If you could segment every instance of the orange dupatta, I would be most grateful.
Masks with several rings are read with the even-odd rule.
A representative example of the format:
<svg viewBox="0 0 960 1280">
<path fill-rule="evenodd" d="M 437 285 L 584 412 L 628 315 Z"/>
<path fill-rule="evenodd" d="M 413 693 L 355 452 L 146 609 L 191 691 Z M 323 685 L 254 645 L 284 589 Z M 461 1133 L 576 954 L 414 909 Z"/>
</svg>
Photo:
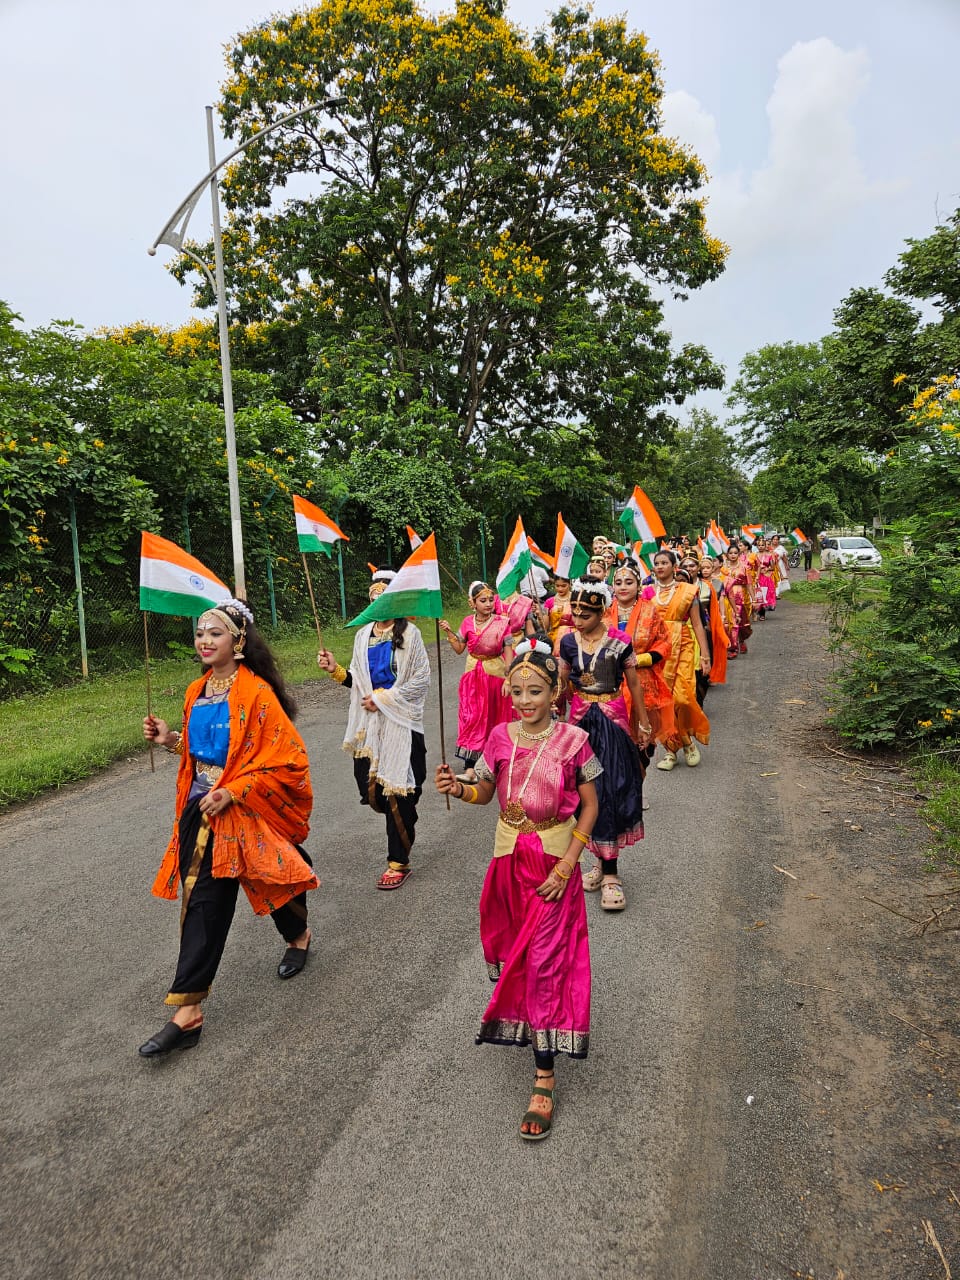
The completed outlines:
<svg viewBox="0 0 960 1280">
<path fill-rule="evenodd" d="M 227 759 L 216 787 L 229 789 L 235 802 L 210 821 L 214 836 L 212 872 L 214 877 L 239 879 L 255 912 L 260 915 L 272 912 L 303 891 L 318 887 L 319 880 L 294 847 L 308 836 L 312 797 L 307 754 L 302 738 L 284 712 L 271 686 L 241 663 L 229 693 L 230 733 Z M 189 712 L 206 685 L 206 675 L 190 684 L 185 697 L 183 723 L 183 749 L 177 777 L 176 814 L 173 833 L 151 891 L 156 896 L 174 900 L 178 895 L 180 862 L 179 820 L 187 804 L 194 774 L 188 739 Z"/>
<path fill-rule="evenodd" d="M 616 600 L 608 610 L 606 618 L 610 625 L 623 631 L 630 638 L 635 655 L 648 652 L 658 654 L 661 661 L 648 667 L 636 667 L 643 691 L 644 701 L 653 731 L 651 737 L 653 741 L 664 743 L 676 733 L 673 695 L 661 672 L 670 658 L 672 645 L 668 628 L 652 602 L 639 594 L 626 624 L 621 628 Z M 622 688 L 631 726 L 635 724 L 632 712 L 632 697 L 625 679 Z"/>
</svg>

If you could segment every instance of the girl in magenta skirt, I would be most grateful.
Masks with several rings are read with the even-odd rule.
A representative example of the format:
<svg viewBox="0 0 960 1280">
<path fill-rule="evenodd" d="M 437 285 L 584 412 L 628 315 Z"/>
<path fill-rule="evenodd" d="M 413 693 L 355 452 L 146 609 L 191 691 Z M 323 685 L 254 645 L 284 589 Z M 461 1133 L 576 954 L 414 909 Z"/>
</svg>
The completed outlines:
<svg viewBox="0 0 960 1280">
<path fill-rule="evenodd" d="M 506 672 L 513 655 L 511 643 L 511 623 L 507 613 L 495 613 L 496 595 L 486 583 L 477 580 L 470 585 L 468 594 L 475 613 L 465 617 L 458 631 L 454 632 L 444 618 L 438 624 L 457 653 L 468 652 L 466 668 L 459 684 L 457 756 L 463 761 L 463 772 L 457 776 L 461 781 L 476 782 L 474 766 L 493 727 L 512 718 L 512 707 L 507 691 Z"/>
<path fill-rule="evenodd" d="M 522 641 L 509 671 L 510 696 L 518 721 L 495 726 L 477 763 L 477 784 L 458 781 L 447 764 L 437 768 L 437 790 L 477 805 L 496 799 L 500 809 L 493 854 L 480 899 L 480 928 L 484 957 L 496 986 L 481 1023 L 476 1042 L 533 1047 L 537 1077 L 529 1107 L 520 1124 L 520 1138 L 535 1141 L 548 1136 L 556 1109 L 554 1061 L 558 1053 L 584 1059 L 589 1044 L 590 962 L 582 879 L 577 866 L 598 814 L 594 779 L 602 772 L 583 729 L 552 719 L 551 704 L 559 689 L 559 666 L 546 641 Z"/>
</svg>

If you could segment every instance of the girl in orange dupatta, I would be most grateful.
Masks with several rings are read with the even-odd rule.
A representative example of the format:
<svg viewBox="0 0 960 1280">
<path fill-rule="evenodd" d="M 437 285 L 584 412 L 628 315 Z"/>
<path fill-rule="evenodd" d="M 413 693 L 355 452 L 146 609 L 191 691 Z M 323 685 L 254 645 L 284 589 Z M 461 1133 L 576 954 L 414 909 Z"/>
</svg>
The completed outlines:
<svg viewBox="0 0 960 1280">
<path fill-rule="evenodd" d="M 671 655 L 671 641 L 668 629 L 653 603 L 641 595 L 642 571 L 632 562 L 627 562 L 618 568 L 614 575 L 613 584 L 614 601 L 607 612 L 606 619 L 609 625 L 623 631 L 630 637 L 637 662 L 637 669 L 652 732 L 649 743 L 649 753 L 641 749 L 641 758 L 645 769 L 647 759 L 652 757 L 655 742 L 663 744 L 676 735 L 673 696 L 661 673 Z M 636 725 L 629 688 L 624 680 L 623 690 L 631 725 Z"/>
<path fill-rule="evenodd" d="M 709 721 L 698 704 L 696 696 L 696 645 L 700 647 L 700 671 L 709 672 L 711 663 L 707 638 L 701 621 L 696 586 L 675 579 L 676 556 L 668 550 L 660 550 L 654 557 L 656 584 L 644 588 L 643 596 L 653 601 L 670 634 L 671 654 L 665 665 L 663 676 L 673 695 L 676 733 L 666 741 L 666 754 L 656 767 L 667 772 L 676 766 L 678 752 L 682 749 L 686 763 L 694 768 L 701 758 L 694 739 L 705 745 L 709 742 Z"/>
<path fill-rule="evenodd" d="M 176 1007 L 172 1020 L 140 1047 L 140 1056 L 153 1057 L 197 1044 L 202 1028 L 201 1002 L 208 994 L 221 958 L 241 885 L 257 915 L 269 913 L 288 946 L 278 969 L 279 978 L 293 977 L 303 969 L 310 943 L 305 894 L 319 883 L 301 843 L 307 837 L 312 795 L 306 749 L 291 719 L 296 709 L 270 652 L 253 626 L 253 616 L 244 602 L 234 600 L 204 613 L 198 621 L 194 646 L 206 670 L 186 691 L 182 732 L 175 731 L 153 714 L 144 719 L 144 737 L 180 755 L 174 831 L 153 887 L 154 895 L 174 900 L 182 883 L 180 948 L 176 974 L 165 1003 Z"/>
</svg>

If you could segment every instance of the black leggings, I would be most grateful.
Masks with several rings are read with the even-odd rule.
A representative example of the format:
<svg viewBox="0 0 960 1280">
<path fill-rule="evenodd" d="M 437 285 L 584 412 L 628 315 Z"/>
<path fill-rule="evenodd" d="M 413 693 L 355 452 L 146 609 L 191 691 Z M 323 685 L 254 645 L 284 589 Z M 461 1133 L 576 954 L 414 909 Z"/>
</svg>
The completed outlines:
<svg viewBox="0 0 960 1280">
<path fill-rule="evenodd" d="M 210 836 L 191 890 L 181 890 L 189 893 L 181 928 L 180 944 L 176 974 L 165 1003 L 178 1006 L 200 1002 L 207 996 L 221 960 L 235 909 L 240 883 L 238 879 L 215 877 L 211 874 L 214 836 Z M 194 854 L 201 816 L 198 797 L 187 805 L 179 821 L 180 875 L 182 885 L 187 880 Z M 277 929 L 288 944 L 302 935 L 307 927 L 306 893 L 303 892 L 270 914 Z M 300 856 L 312 867 L 310 857 L 297 845 Z"/>
<path fill-rule="evenodd" d="M 385 795 L 381 783 L 370 779 L 370 760 L 363 757 L 354 758 L 354 772 L 362 804 L 368 804 L 376 812 L 385 815 L 387 842 L 387 856 L 389 861 L 404 866 L 409 863 L 409 854 L 415 839 L 415 826 L 418 818 L 417 805 L 426 775 L 426 752 L 424 734 L 414 731 L 411 736 L 411 764 L 415 785 L 414 791 L 406 795 Z"/>
</svg>

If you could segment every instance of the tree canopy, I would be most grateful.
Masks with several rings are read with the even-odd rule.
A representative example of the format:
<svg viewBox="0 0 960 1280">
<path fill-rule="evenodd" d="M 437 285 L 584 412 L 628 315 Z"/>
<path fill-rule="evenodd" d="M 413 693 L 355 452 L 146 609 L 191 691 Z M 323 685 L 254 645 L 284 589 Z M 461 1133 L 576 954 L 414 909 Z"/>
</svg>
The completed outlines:
<svg viewBox="0 0 960 1280">
<path fill-rule="evenodd" d="M 317 447 L 345 459 L 353 446 L 382 447 L 385 413 L 405 427 L 418 422 L 443 435 L 454 467 L 467 447 L 485 449 L 492 438 L 583 422 L 608 463 L 630 468 L 647 439 L 662 438 L 672 424 L 663 407 L 704 386 L 720 386 L 721 374 L 703 347 L 672 348 L 657 294 L 695 289 L 721 272 L 726 248 L 707 233 L 700 188 L 705 176 L 696 156 L 661 132 L 661 88 L 656 53 L 620 19 L 594 20 L 587 9 L 563 7 L 531 38 L 505 18 L 498 3 L 461 0 L 452 11 L 432 17 L 409 0 L 329 0 L 291 15 L 273 18 L 241 36 L 231 51 L 220 112 L 229 137 L 244 141 L 291 111 L 336 97 L 338 102 L 279 129 L 236 160 L 222 184 L 231 213 L 226 235 L 232 314 L 240 320 L 264 322 L 267 340 L 292 359 L 297 386 L 280 390 L 296 412 L 317 423 Z M 273 205 L 273 190 L 293 182 L 310 192 Z"/>
</svg>

